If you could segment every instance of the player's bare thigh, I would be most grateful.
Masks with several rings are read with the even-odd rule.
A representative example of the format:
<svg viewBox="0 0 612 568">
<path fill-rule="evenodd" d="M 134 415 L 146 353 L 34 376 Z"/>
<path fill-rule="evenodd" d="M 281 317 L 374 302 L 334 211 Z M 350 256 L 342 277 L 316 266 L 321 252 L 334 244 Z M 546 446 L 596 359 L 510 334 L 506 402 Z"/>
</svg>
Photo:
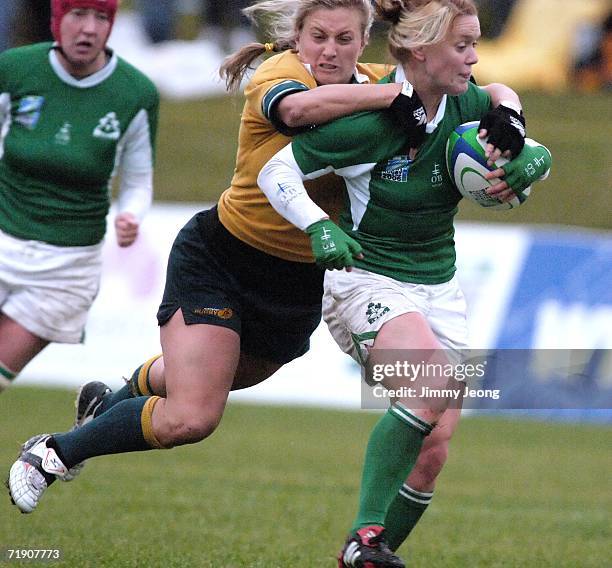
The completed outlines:
<svg viewBox="0 0 612 568">
<path fill-rule="evenodd" d="M 39 353 L 50 343 L 48 341 L 35 335 L 26 329 L 17 322 L 3 313 L 0 313 L 0 362 L 14 373 L 18 373 Z"/>
<path fill-rule="evenodd" d="M 239 360 L 231 390 L 238 390 L 254 386 L 262 382 L 271 376 L 284 365 L 246 353 L 240 352 Z M 164 357 L 161 357 L 153 363 L 149 372 L 149 383 L 154 393 L 159 396 L 165 397 L 166 393 Z"/>
<path fill-rule="evenodd" d="M 394 355 L 404 358 L 410 363 L 416 364 L 429 363 L 438 363 L 442 365 L 449 362 L 438 340 L 425 317 L 420 312 L 407 312 L 385 322 L 377 334 L 370 357 L 370 363 L 375 364 L 379 359 L 388 363 L 384 354 L 385 350 L 392 350 Z M 448 380 L 445 376 L 428 375 L 415 377 L 393 376 L 382 381 L 385 387 L 392 390 L 398 390 L 411 387 L 419 393 L 426 386 L 434 389 L 445 388 Z M 401 399 L 397 400 L 414 411 L 416 415 L 431 423 L 435 424 L 446 409 L 447 404 L 445 399 L 427 398 L 415 403 L 415 398 Z M 429 361 L 422 361 L 421 356 L 427 356 Z"/>
<path fill-rule="evenodd" d="M 236 332 L 228 328 L 205 324 L 186 325 L 179 309 L 161 329 L 160 335 L 164 357 L 164 373 L 166 397 L 158 402 L 153 412 L 153 430 L 160 443 L 165 446 L 196 441 L 210 435 L 221 419 L 238 364 L 240 349 L 240 338 Z"/>
</svg>

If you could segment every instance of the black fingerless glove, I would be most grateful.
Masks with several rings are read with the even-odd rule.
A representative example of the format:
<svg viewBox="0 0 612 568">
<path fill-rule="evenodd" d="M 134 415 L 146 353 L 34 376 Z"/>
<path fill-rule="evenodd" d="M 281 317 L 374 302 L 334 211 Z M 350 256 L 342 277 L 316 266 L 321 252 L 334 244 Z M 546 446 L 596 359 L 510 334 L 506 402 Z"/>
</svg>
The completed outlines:
<svg viewBox="0 0 612 568">
<path fill-rule="evenodd" d="M 426 125 L 427 121 L 426 112 L 421 100 L 411 83 L 405 80 L 403 83 L 401 91 L 391 103 L 390 108 L 406 133 L 407 139 L 407 143 L 410 148 L 417 148 L 423 143 L 426 132 Z"/>
<path fill-rule="evenodd" d="M 503 152 L 510 151 L 513 157 L 516 157 L 523 149 L 526 132 L 525 128 L 526 124 L 523 114 L 507 106 L 501 104 L 495 108 L 489 111 L 480 121 L 479 129 L 486 129 L 488 132 L 488 143 L 499 149 Z"/>
</svg>

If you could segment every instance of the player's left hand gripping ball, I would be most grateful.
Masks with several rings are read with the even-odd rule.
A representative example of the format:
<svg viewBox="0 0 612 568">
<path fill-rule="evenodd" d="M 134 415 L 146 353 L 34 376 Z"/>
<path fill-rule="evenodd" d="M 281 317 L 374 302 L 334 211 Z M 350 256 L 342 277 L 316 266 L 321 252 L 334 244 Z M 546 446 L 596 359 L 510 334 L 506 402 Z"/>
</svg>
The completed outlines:
<svg viewBox="0 0 612 568">
<path fill-rule="evenodd" d="M 535 182 L 543 180 L 548 176 L 552 161 L 551 153 L 546 147 L 531 139 L 527 139 L 522 151 L 516 158 L 503 165 L 504 174 L 503 179 L 514 192 L 518 194 Z"/>
<path fill-rule="evenodd" d="M 354 258 L 360 257 L 362 249 L 361 245 L 347 234 L 334 223 L 328 219 L 323 219 L 312 224 L 305 229 L 311 240 L 311 247 L 316 264 L 321 267 L 328 270 L 339 269 L 354 266 Z"/>
<path fill-rule="evenodd" d="M 518 156 L 523 149 L 526 132 L 526 122 L 523 114 L 503 104 L 501 104 L 495 108 L 489 111 L 481 120 L 479 126 L 479 130 L 485 129 L 487 132 L 488 144 L 495 148 L 499 149 L 501 155 L 507 158 Z M 506 153 L 510 152 L 511 156 Z"/>
</svg>

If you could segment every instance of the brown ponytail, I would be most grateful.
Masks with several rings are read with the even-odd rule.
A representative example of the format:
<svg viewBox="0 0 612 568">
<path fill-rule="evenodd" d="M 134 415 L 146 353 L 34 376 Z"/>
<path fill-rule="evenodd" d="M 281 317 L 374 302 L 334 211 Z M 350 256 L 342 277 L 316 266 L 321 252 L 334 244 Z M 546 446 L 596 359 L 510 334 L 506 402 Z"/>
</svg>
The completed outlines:
<svg viewBox="0 0 612 568">
<path fill-rule="evenodd" d="M 243 47 L 231 55 L 226 57 L 219 69 L 219 74 L 221 78 L 225 80 L 227 91 L 232 92 L 237 91 L 245 74 L 251 67 L 252 62 L 267 51 L 265 44 L 254 42 Z"/>
</svg>

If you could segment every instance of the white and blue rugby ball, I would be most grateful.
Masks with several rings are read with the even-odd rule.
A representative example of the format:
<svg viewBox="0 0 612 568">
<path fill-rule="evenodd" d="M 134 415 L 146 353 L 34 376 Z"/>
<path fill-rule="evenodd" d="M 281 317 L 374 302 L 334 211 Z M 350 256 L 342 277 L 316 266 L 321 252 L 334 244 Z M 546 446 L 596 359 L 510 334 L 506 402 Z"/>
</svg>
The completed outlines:
<svg viewBox="0 0 612 568">
<path fill-rule="evenodd" d="M 485 154 L 486 139 L 478 138 L 478 121 L 471 121 L 458 126 L 449 137 L 446 148 L 446 157 L 447 167 L 452 180 L 460 193 L 466 198 L 485 208 L 496 210 L 506 210 L 518 207 L 526 200 L 530 193 L 531 187 L 526 188 L 520 195 L 516 195 L 511 201 L 503 202 L 485 192 L 487 188 L 498 183 L 498 179 L 487 180 L 483 175 L 502 166 L 509 161 L 504 158 L 499 158 L 493 166 L 488 166 Z"/>
</svg>

